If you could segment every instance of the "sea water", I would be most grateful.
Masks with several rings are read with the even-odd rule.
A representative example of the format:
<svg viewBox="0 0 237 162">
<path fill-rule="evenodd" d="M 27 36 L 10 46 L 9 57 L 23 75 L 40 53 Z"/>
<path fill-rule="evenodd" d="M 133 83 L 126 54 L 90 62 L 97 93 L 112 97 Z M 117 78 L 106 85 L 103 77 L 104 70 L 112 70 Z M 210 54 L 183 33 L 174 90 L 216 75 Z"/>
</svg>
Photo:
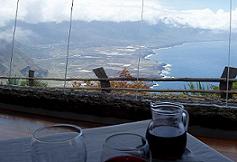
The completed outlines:
<svg viewBox="0 0 237 162">
<path fill-rule="evenodd" d="M 165 77 L 176 77 L 174 78 L 183 77 L 218 78 L 221 76 L 224 69 L 224 67 L 228 65 L 228 54 L 229 46 L 228 41 L 213 41 L 209 42 L 203 42 L 185 43 L 181 45 L 175 46 L 171 48 L 157 49 L 154 50 L 155 54 L 149 57 L 149 59 L 152 59 L 158 62 L 169 66 L 168 71 L 164 72 Z M 233 41 L 231 47 L 231 55 L 230 67 L 237 67 L 237 41 Z M 160 87 L 165 88 L 175 88 L 182 89 L 188 84 L 184 82 L 178 83 L 170 83 L 164 82 L 166 83 L 159 83 Z"/>
</svg>

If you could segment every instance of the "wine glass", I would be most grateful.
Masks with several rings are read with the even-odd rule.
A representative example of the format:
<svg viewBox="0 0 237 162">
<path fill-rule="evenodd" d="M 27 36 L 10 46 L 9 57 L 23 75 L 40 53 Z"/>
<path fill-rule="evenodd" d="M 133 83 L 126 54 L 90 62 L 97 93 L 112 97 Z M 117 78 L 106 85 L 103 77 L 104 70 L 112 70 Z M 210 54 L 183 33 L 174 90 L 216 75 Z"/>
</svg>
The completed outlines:
<svg viewBox="0 0 237 162">
<path fill-rule="evenodd" d="M 148 143 L 146 139 L 143 137 L 139 135 L 130 133 L 119 133 L 121 134 L 116 134 L 111 136 L 106 139 L 104 144 L 101 158 L 101 162 L 151 162 L 151 156 Z"/>
<path fill-rule="evenodd" d="M 32 160 L 34 162 L 86 162 L 86 149 L 82 134 L 82 132 L 81 128 L 73 125 L 62 124 L 58 124 L 60 125 L 57 125 L 46 127 L 41 128 L 36 130 L 33 134 L 31 146 L 31 150 Z"/>
</svg>

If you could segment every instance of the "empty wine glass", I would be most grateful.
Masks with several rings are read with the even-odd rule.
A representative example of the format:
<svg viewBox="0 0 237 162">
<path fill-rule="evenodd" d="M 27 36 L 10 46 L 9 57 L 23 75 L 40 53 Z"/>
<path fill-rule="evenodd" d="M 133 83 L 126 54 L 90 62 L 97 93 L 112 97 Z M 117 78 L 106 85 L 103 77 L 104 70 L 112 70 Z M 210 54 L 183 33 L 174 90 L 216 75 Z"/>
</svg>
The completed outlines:
<svg viewBox="0 0 237 162">
<path fill-rule="evenodd" d="M 104 144 L 101 158 L 101 162 L 150 162 L 151 160 L 150 152 L 148 143 L 145 138 L 139 135 L 130 133 L 119 133 L 121 134 L 116 134 L 111 136 L 106 139 Z"/>
<path fill-rule="evenodd" d="M 33 133 L 31 148 L 32 161 L 35 162 L 85 162 L 86 160 L 86 149 L 84 141 L 83 142 L 82 132 L 81 128 L 80 128 L 76 126 L 64 124 L 59 124 L 61 125 L 57 125 L 41 128 L 37 130 Z"/>
</svg>

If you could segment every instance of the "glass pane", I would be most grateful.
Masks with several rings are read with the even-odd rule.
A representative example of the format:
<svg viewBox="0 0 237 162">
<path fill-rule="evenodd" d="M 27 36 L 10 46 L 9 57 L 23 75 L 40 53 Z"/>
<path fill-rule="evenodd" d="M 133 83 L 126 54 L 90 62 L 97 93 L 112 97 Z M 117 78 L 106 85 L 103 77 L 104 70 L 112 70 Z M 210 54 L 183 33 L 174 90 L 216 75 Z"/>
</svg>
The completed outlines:
<svg viewBox="0 0 237 162">
<path fill-rule="evenodd" d="M 178 0 L 170 1 L 162 0 L 155 3 L 147 2 L 145 6 L 145 11 L 144 15 L 146 22 L 154 29 L 148 31 L 154 31 L 156 32 L 150 35 L 154 35 L 148 42 L 153 40 L 153 44 L 149 44 L 154 54 L 148 56 L 145 58 L 155 61 L 158 67 L 157 70 L 160 74 L 160 76 L 165 78 L 170 77 L 178 78 L 181 77 L 210 78 L 220 78 L 227 61 L 229 26 L 229 3 L 225 1 L 219 0 L 200 1 L 194 0 L 189 1 L 185 0 Z M 180 82 L 168 83 L 169 82 L 160 83 L 159 81 L 157 89 L 192 89 L 189 83 Z M 204 83 L 201 87 L 199 83 L 193 83 L 195 88 L 200 90 L 211 89 L 212 85 L 216 87 L 220 84 L 216 83 Z"/>
<path fill-rule="evenodd" d="M 228 79 L 236 79 L 237 71 L 237 62 L 234 60 L 237 60 L 237 54 L 236 56 L 237 46 L 237 41 L 236 37 L 237 29 L 237 5 L 236 1 L 229 1 L 231 2 L 230 9 L 232 9 L 232 11 L 230 15 L 232 19 L 231 18 L 230 24 L 231 29 L 230 30 L 231 32 L 229 36 L 229 49 L 227 59 L 228 57 L 228 66 L 230 67 L 228 76 L 231 77 Z M 227 83 L 226 88 L 227 86 L 229 90 L 236 90 L 237 86 L 236 82 L 234 83 Z M 226 99 L 231 98 L 235 98 L 236 96 L 237 95 L 229 94 L 227 91 Z M 226 100 L 227 103 L 226 103 L 228 107 L 228 100 Z"/>
<path fill-rule="evenodd" d="M 16 16 L 14 15 L 15 11 L 15 6 L 17 5 L 13 2 L 9 1 L 5 1 L 5 2 L 1 4 L 0 17 L 0 76 L 8 76 L 9 74 L 9 66 L 11 58 L 12 50 L 12 45 L 11 47 L 12 39 L 12 34 L 13 30 L 12 30 L 14 22 L 9 20 Z M 2 80 L 1 79 L 0 84 L 5 84 L 6 82 L 6 80 Z"/>
<path fill-rule="evenodd" d="M 92 70 L 103 66 L 108 77 L 114 77 L 125 76 L 122 74 L 128 74 L 136 78 L 137 70 L 137 63 L 141 41 L 139 33 L 140 28 L 141 2 L 139 1 L 133 1 L 119 0 L 121 1 L 113 0 L 100 1 L 94 0 L 84 0 L 80 1 L 76 1 L 74 6 L 73 21 L 70 56 L 69 63 L 69 77 L 88 78 L 97 78 Z M 114 82 L 111 84 L 115 86 L 117 85 L 122 86 L 119 82 Z M 83 86 L 89 83 L 82 83 L 77 84 Z"/>
<path fill-rule="evenodd" d="M 53 77 L 64 78 L 65 68 L 66 43 L 68 28 L 68 22 L 63 22 L 69 18 L 70 10 L 70 2 L 65 0 L 43 1 L 20 0 L 19 5 L 18 18 L 15 41 L 14 61 L 14 75 L 21 76 L 28 76 L 29 69 L 35 71 L 35 77 Z M 62 82 L 46 81 L 36 81 L 38 86 L 61 86 L 64 84 Z M 27 81 L 23 81 L 22 85 L 25 85 Z"/>
<path fill-rule="evenodd" d="M 72 29 L 70 43 L 68 74 L 68 78 L 74 77 L 83 78 L 96 78 L 93 69 L 103 67 L 109 77 L 117 77 L 121 76 L 125 77 L 168 78 L 173 77 L 177 78 L 181 77 L 220 78 L 223 71 L 224 67 L 228 65 L 229 43 L 229 1 L 217 0 L 202 1 L 194 0 L 178 0 L 166 1 L 168 0 L 150 1 L 144 0 L 144 8 L 142 8 L 142 0 L 138 1 L 130 0 L 107 0 L 103 1 L 89 0 L 74 1 Z M 12 76 L 28 76 L 29 69 L 35 70 L 35 76 L 40 77 L 51 77 L 64 78 L 66 64 L 67 44 L 71 1 L 63 0 L 44 1 L 20 0 L 19 7 L 13 62 Z M 4 54 L 0 56 L 1 61 L 0 68 L 0 75 L 7 75 L 9 71 L 10 55 L 11 55 L 12 37 L 16 4 L 16 0 L 11 0 L 2 2 L 3 8 L 0 12 L 1 16 L 0 23 L 0 30 L 1 48 L 7 44 Z M 179 82 L 170 83 L 166 82 L 155 82 L 147 86 L 156 89 L 192 89 L 193 86 L 198 89 L 209 89 L 218 88 L 219 83 L 203 83 L 203 85 L 196 83 L 193 85 L 189 83 Z M 232 31 L 231 58 L 230 67 L 237 67 L 234 53 L 236 45 L 235 41 L 236 25 L 236 2 L 233 0 L 233 14 Z M 63 82 L 49 82 L 49 86 L 63 86 Z M 68 82 L 67 86 L 73 86 L 72 82 Z"/>
</svg>

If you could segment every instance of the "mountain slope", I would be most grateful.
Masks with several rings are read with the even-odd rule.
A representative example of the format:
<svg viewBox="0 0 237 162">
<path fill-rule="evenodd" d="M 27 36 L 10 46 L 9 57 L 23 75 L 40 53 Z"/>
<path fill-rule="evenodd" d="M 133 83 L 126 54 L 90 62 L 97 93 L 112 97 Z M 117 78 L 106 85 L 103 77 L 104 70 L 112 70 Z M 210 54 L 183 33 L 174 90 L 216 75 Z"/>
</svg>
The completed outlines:
<svg viewBox="0 0 237 162">
<path fill-rule="evenodd" d="M 73 21 L 72 30 L 71 43 L 82 47 L 87 46 L 92 46 L 90 47 L 99 46 L 122 45 L 126 44 L 137 43 L 152 45 L 157 46 L 163 46 L 169 44 L 191 41 L 200 41 L 217 40 L 221 40 L 226 39 L 226 32 L 217 32 L 209 30 L 194 28 L 187 26 L 177 26 L 171 24 L 167 24 L 161 21 L 154 25 L 138 22 L 110 22 L 94 21 L 90 22 L 80 21 Z M 26 31 L 30 31 L 31 35 L 27 35 L 29 39 L 32 44 L 37 44 L 62 43 L 66 44 L 67 36 L 68 32 L 69 22 L 63 22 L 59 23 L 51 22 L 34 24 L 30 24 L 25 22 L 19 21 L 18 24 L 18 28 L 23 29 Z M 7 25 L 10 27 L 11 23 Z"/>
<path fill-rule="evenodd" d="M 24 69 L 25 67 L 29 66 L 33 69 L 39 72 L 36 73 L 40 73 L 37 75 L 40 76 L 41 72 L 44 72 L 48 70 L 44 70 L 34 63 L 34 61 L 25 54 L 25 52 L 20 49 L 21 44 L 17 42 L 16 44 L 16 48 L 14 49 L 13 66 L 13 74 L 19 75 L 27 75 L 20 72 L 20 70 Z M 0 75 L 7 75 L 9 71 L 9 67 L 11 54 L 12 44 L 4 40 L 0 40 Z"/>
</svg>

